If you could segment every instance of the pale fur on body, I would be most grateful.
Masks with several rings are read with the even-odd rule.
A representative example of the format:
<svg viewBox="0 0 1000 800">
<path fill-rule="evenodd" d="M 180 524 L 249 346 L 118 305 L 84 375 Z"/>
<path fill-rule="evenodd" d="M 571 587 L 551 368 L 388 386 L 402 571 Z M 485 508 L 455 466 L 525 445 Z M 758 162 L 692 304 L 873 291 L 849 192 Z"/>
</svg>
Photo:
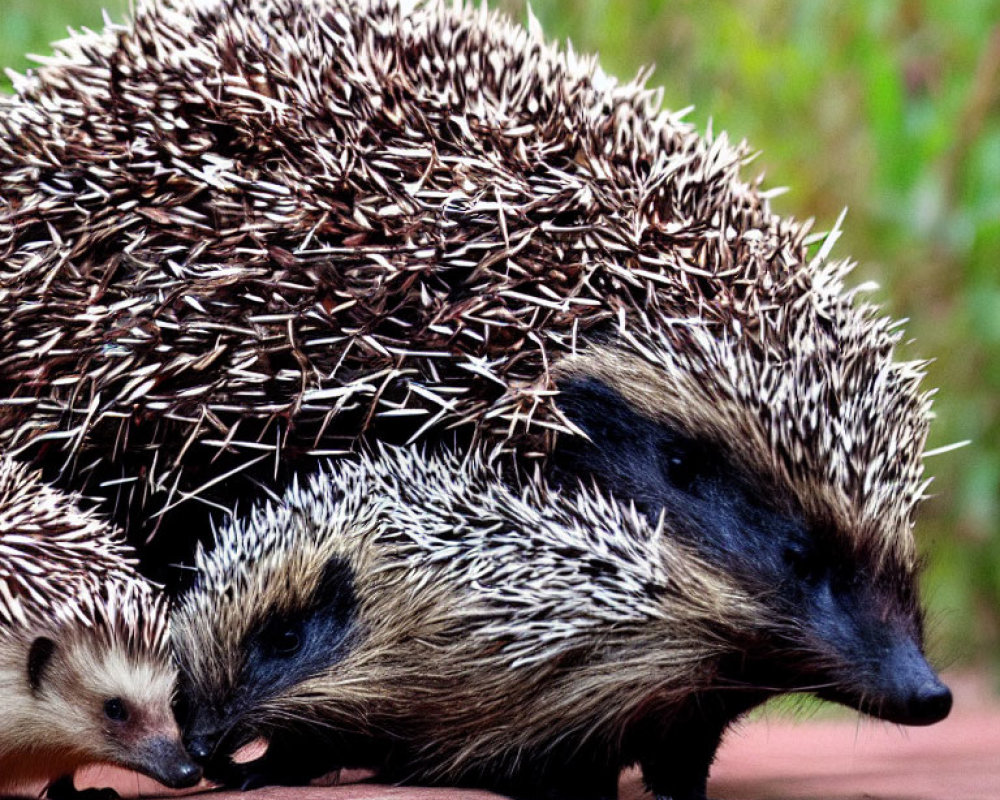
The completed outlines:
<svg viewBox="0 0 1000 800">
<path fill-rule="evenodd" d="M 192 785 L 201 774 L 184 751 L 172 706 L 177 673 L 169 649 L 167 600 L 137 573 L 128 547 L 106 522 L 80 507 L 78 498 L 67 496 L 44 484 L 33 470 L 4 457 L 0 461 L 0 697 L 4 698 L 0 721 L 0 792 L 7 794 L 70 777 L 79 767 L 94 763 L 110 763 L 141 771 L 171 786 Z"/>
</svg>

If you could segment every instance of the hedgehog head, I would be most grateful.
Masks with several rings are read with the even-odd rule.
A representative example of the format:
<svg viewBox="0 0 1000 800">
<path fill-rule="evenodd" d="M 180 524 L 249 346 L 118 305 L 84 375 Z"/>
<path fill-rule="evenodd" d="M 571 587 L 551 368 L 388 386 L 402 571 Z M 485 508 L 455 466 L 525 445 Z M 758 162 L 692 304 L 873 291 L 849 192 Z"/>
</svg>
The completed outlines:
<svg viewBox="0 0 1000 800">
<path fill-rule="evenodd" d="M 699 278 L 698 290 L 681 299 L 648 303 L 641 313 L 554 364 L 555 406 L 580 433 L 561 437 L 555 448 L 555 473 L 592 474 L 617 496 L 629 498 L 653 518 L 665 513 L 686 520 L 675 530 L 709 558 L 742 579 L 748 591 L 771 591 L 774 613 L 790 621 L 778 639 L 786 654 L 772 663 L 790 669 L 786 676 L 769 673 L 769 682 L 832 683 L 820 693 L 901 722 L 935 721 L 950 705 L 950 698 L 919 655 L 924 628 L 916 589 L 918 566 L 912 534 L 914 509 L 923 495 L 922 455 L 929 417 L 929 395 L 919 390 L 920 366 L 892 361 L 899 335 L 893 322 L 855 299 L 840 281 L 847 266 L 800 259 L 789 266 L 778 258 L 765 268 L 744 255 L 741 281 L 731 283 Z M 858 608 L 878 609 L 865 624 L 858 625 Z M 871 706 L 861 703 L 864 696 L 879 697 Z"/>
<path fill-rule="evenodd" d="M 141 772 L 172 788 L 194 785 L 202 774 L 184 750 L 172 707 L 177 672 L 169 648 L 166 599 L 135 578 L 128 580 L 79 576 L 70 588 L 75 593 L 75 600 L 56 602 L 45 610 L 45 622 L 13 627 L 1 635 L 24 646 L 15 649 L 26 654 L 22 674 L 31 695 L 16 704 L 14 713 L 41 750 L 57 754 L 52 760 L 67 769 L 93 762 L 111 763 Z"/>
<path fill-rule="evenodd" d="M 37 472 L 5 456 L 0 457 L 0 681 L 11 703 L 12 729 L 23 730 L 54 768 L 68 770 L 88 762 L 108 762 L 137 769 L 172 787 L 193 785 L 201 773 L 185 754 L 171 706 L 177 673 L 169 647 L 167 600 L 136 572 L 130 550 L 118 532 L 96 514 L 80 506 L 78 496 L 61 492 L 43 482 Z M 19 765 L 3 765 L 18 777 Z"/>
<path fill-rule="evenodd" d="M 353 628 L 355 605 L 351 574 L 344 561 L 349 532 L 371 528 L 378 506 L 356 493 L 344 502 L 333 485 L 324 497 L 306 500 L 295 486 L 287 504 L 257 506 L 247 518 L 224 528 L 210 554 L 200 547 L 196 559 L 198 577 L 174 613 L 171 635 L 181 670 L 180 695 L 187 744 L 194 757 L 207 760 L 228 734 L 234 735 L 225 743 L 231 749 L 247 742 L 260 728 L 289 721 L 287 696 L 301 696 L 309 679 L 322 674 L 342 656 Z"/>
</svg>

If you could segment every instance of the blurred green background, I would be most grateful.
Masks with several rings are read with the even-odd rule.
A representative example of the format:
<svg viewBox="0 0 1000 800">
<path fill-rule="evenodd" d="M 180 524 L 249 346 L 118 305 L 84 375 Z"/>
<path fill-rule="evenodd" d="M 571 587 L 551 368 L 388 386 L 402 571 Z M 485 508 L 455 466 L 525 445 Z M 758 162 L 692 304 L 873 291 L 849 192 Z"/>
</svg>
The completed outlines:
<svg viewBox="0 0 1000 800">
<path fill-rule="evenodd" d="M 709 121 L 764 152 L 751 169 L 766 171 L 768 185 L 788 185 L 792 191 L 774 201 L 779 213 L 817 217 L 819 229 L 829 227 L 843 207 L 851 209 L 836 253 L 859 260 L 857 280 L 874 279 L 882 285 L 881 298 L 895 315 L 911 319 L 906 330 L 916 341 L 904 355 L 933 357 L 928 384 L 941 387 L 931 447 L 969 438 L 971 446 L 929 460 L 936 495 L 924 508 L 917 531 L 929 559 L 927 590 L 932 650 L 943 663 L 1000 663 L 1000 88 L 1000 0 L 843 0 L 839 2 L 763 0 L 533 0 L 532 7 L 550 37 L 570 38 L 578 50 L 599 52 L 605 69 L 625 78 L 647 63 L 658 65 L 651 83 L 663 85 L 668 108 L 696 107 L 691 117 L 703 130 Z M 22 71 L 29 66 L 24 53 L 48 53 L 47 42 L 64 37 L 67 26 L 102 26 L 99 0 L 0 0 L 0 65 Z M 509 0 L 499 4 L 521 19 L 525 3 Z M 120 19 L 127 3 L 106 0 L 112 18 Z"/>
</svg>

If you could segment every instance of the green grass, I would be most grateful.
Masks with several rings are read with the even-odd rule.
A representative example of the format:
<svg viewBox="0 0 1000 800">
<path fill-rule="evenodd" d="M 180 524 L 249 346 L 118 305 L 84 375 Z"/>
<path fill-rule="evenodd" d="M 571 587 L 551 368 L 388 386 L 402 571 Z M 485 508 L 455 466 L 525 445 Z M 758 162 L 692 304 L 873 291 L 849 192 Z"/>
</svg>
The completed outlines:
<svg viewBox="0 0 1000 800">
<path fill-rule="evenodd" d="M 599 52 L 605 69 L 626 78 L 646 63 L 658 65 L 652 83 L 663 85 L 668 107 L 697 106 L 691 117 L 703 129 L 709 122 L 764 151 L 754 167 L 767 173 L 767 183 L 793 189 L 774 203 L 781 213 L 816 217 L 820 228 L 831 225 L 843 206 L 850 209 L 838 252 L 859 260 L 857 280 L 876 279 L 883 287 L 880 297 L 894 314 L 911 319 L 906 330 L 916 341 L 905 355 L 932 357 L 929 385 L 941 386 L 931 447 L 970 438 L 971 446 L 930 460 L 937 495 L 925 506 L 916 532 L 929 558 L 927 594 L 931 609 L 931 635 L 938 651 L 960 661 L 1000 652 L 1000 118 L 1000 0 L 813 1 L 748 0 L 739 4 L 710 0 L 532 0 L 533 10 L 550 36 L 571 39 L 578 50 Z M 67 25 L 100 25 L 98 6 L 89 0 L 0 0 L 0 65 L 25 70 L 24 52 L 47 52 L 46 41 L 64 36 Z M 523 2 L 501 3 L 515 16 L 523 15 Z"/>
<path fill-rule="evenodd" d="M 113 21 L 120 21 L 128 6 L 126 0 L 107 0 L 103 3 L 96 0 L 0 0 L 0 68 L 23 72 L 33 64 L 26 54 L 46 55 L 51 52 L 50 43 L 67 37 L 67 29 L 85 27 L 98 30 L 103 27 L 102 6 L 107 9 Z M 12 85 L 4 74 L 0 79 L 0 91 L 10 91 Z"/>
</svg>

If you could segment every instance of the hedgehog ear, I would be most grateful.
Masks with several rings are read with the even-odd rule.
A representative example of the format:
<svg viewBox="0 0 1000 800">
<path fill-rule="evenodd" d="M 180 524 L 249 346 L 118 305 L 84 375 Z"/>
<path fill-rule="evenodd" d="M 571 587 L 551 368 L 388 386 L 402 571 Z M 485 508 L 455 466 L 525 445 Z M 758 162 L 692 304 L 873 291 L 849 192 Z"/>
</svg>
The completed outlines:
<svg viewBox="0 0 1000 800">
<path fill-rule="evenodd" d="M 32 643 L 29 650 L 27 661 L 27 674 L 29 688 L 33 694 L 37 694 L 40 690 L 46 669 L 56 649 L 56 644 L 52 639 L 45 637 L 38 637 Z"/>
</svg>

